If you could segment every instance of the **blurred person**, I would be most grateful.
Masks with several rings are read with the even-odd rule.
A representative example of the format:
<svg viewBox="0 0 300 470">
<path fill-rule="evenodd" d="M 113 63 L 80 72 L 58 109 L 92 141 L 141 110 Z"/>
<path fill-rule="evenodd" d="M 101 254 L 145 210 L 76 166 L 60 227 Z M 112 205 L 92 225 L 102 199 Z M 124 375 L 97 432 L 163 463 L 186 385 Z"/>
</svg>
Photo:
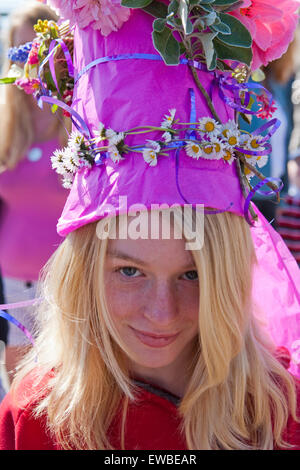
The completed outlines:
<svg viewBox="0 0 300 470">
<path fill-rule="evenodd" d="M 33 96 L 26 94 L 14 85 L 4 85 L 5 102 L 2 106 L 0 129 L 2 138 L 0 148 L 0 195 L 3 205 L 0 218 L 0 265 L 3 275 L 3 280 L 6 302 L 10 303 L 33 299 L 37 280 L 42 267 L 60 243 L 61 238 L 56 234 L 56 223 L 67 193 L 51 170 L 50 156 L 57 147 L 62 145 L 67 134 L 61 119 L 57 117 L 60 113 L 53 114 L 48 106 L 38 107 Z M 58 20 L 54 12 L 45 5 L 37 2 L 32 2 L 11 14 L 7 40 L 7 48 L 17 47 L 33 40 L 35 34 L 33 27 L 39 19 Z M 19 360 L 28 346 L 26 337 L 20 329 L 12 324 L 9 331 L 6 355 L 7 367 L 11 377 Z M 33 327 L 33 320 L 28 309 L 23 308 L 9 312 L 30 331 Z M 12 63 L 8 60 L 3 73 L 10 69 Z"/>
</svg>

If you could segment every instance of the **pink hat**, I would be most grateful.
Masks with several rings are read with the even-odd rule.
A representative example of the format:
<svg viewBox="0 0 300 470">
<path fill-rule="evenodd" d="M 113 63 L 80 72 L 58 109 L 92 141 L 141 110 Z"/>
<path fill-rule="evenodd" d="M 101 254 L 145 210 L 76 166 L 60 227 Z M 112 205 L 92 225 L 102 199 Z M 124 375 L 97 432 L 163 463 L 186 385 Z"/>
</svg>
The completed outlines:
<svg viewBox="0 0 300 470">
<path fill-rule="evenodd" d="M 238 8 L 233 0 L 217 0 L 213 2 L 202 2 L 201 30 L 202 52 L 188 57 L 183 54 L 176 36 L 171 34 L 169 27 L 176 10 L 174 1 L 168 6 L 169 22 L 161 15 L 155 20 L 153 33 L 153 17 L 140 8 L 130 10 L 120 7 L 117 0 L 102 0 L 97 8 L 108 8 L 106 17 L 96 16 L 89 0 L 82 3 L 50 0 L 56 7 L 62 7 L 61 14 L 71 18 L 74 25 L 74 54 L 72 64 L 63 37 L 54 39 L 63 49 L 70 74 L 74 79 L 72 107 L 63 99 L 57 100 L 42 81 L 42 71 L 48 61 L 57 90 L 65 83 L 58 84 L 53 59 L 54 45 L 50 46 L 48 56 L 40 66 L 41 89 L 37 96 L 39 100 L 59 105 L 72 115 L 74 129 L 66 149 L 56 151 L 52 159 L 53 168 L 64 177 L 64 185 L 71 189 L 57 226 L 59 235 L 64 236 L 82 226 L 108 216 L 126 212 L 130 206 L 142 203 L 149 210 L 153 204 L 203 204 L 217 212 L 230 211 L 246 218 L 250 224 L 259 265 L 255 268 L 253 296 L 266 327 L 277 344 L 288 348 L 292 352 L 300 336 L 300 275 L 298 266 L 280 237 L 250 201 L 256 189 L 252 190 L 248 179 L 259 172 L 271 149 L 268 140 L 279 124 L 277 120 L 272 120 L 250 135 L 240 130 L 236 123 L 236 112 L 251 114 L 251 96 L 255 90 L 263 95 L 266 108 L 272 103 L 271 95 L 258 84 L 246 83 L 251 69 L 244 64 L 259 63 L 259 57 L 276 59 L 278 28 L 289 28 L 280 44 L 280 54 L 286 49 L 297 24 L 296 1 L 281 0 L 265 21 L 261 9 L 268 8 L 268 3 L 243 1 L 247 11 Z M 262 31 L 266 30 L 268 20 L 271 24 L 269 42 L 260 41 Z M 235 17 L 242 19 L 244 13 L 253 37 Z M 185 33 L 192 26 L 183 15 L 181 19 Z M 278 192 L 275 182 L 265 178 L 262 184 L 266 183 Z M 138 5 L 149 9 L 151 2 L 146 0 Z M 300 374 L 296 359 L 291 370 Z M 132 5 L 137 0 L 123 0 L 123 4 Z M 63 98 L 68 95 L 60 89 Z"/>
</svg>

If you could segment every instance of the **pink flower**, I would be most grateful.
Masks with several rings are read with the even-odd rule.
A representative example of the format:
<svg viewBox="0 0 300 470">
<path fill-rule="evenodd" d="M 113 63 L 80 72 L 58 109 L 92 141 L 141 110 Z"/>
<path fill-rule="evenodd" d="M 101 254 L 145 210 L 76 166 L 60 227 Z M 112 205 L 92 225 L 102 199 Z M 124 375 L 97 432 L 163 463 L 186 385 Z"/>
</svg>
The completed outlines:
<svg viewBox="0 0 300 470">
<path fill-rule="evenodd" d="M 39 63 L 38 52 L 40 45 L 39 43 L 35 42 L 33 42 L 31 49 L 28 56 L 27 63 L 27 64 L 32 65 L 38 64 Z"/>
<path fill-rule="evenodd" d="M 290 42 L 292 41 L 299 17 L 298 12 L 299 4 L 299 0 L 244 0 L 242 7 L 238 10 L 233 11 L 232 14 L 243 23 L 250 32 L 253 39 L 252 49 L 253 53 L 253 58 L 251 66 L 254 71 L 262 65 L 266 65 L 270 62 L 282 56 L 286 51 Z"/>
<path fill-rule="evenodd" d="M 88 26 L 101 31 L 102 35 L 107 36 L 113 31 L 117 31 L 121 27 L 123 23 L 129 19 L 131 9 L 120 6 L 120 0 L 48 0 L 47 3 L 56 10 L 60 17 L 65 20 L 69 18 L 71 25 L 77 24 L 79 28 L 84 28 Z"/>
<path fill-rule="evenodd" d="M 275 101 L 273 99 L 271 103 L 270 103 L 268 98 L 263 94 L 261 95 L 257 95 L 257 100 L 259 104 L 259 108 L 258 111 L 257 116 L 262 119 L 267 119 L 271 118 L 273 114 L 277 109 L 275 105 Z"/>
<path fill-rule="evenodd" d="M 27 94 L 33 94 L 39 90 L 40 84 L 39 80 L 34 78 L 20 78 L 15 81 L 14 84 L 20 88 Z"/>
</svg>

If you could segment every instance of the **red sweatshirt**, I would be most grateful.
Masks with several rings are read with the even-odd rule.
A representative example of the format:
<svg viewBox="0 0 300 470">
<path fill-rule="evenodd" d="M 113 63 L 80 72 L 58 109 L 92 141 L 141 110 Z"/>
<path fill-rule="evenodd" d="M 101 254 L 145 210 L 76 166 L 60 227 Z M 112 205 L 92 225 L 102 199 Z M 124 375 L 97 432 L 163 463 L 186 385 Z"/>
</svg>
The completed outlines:
<svg viewBox="0 0 300 470">
<path fill-rule="evenodd" d="M 180 419 L 177 411 L 176 398 L 157 390 L 146 389 L 140 385 L 139 400 L 129 406 L 126 429 L 125 448 L 129 450 L 187 450 L 185 440 L 179 431 Z M 51 438 L 47 430 L 45 418 L 35 419 L 32 415 L 32 411 L 37 399 L 36 392 L 31 374 L 24 379 L 13 397 L 10 391 L 0 405 L 0 450 L 61 450 L 54 438 Z M 295 445 L 294 449 L 300 450 L 300 423 L 296 423 L 290 418 L 284 437 L 289 443 Z M 110 432 L 111 442 L 115 449 L 120 449 L 119 431 L 120 419 L 118 415 L 112 424 Z M 299 387 L 298 401 L 300 405 L 300 389 Z M 45 384 L 45 379 L 39 387 Z"/>
</svg>

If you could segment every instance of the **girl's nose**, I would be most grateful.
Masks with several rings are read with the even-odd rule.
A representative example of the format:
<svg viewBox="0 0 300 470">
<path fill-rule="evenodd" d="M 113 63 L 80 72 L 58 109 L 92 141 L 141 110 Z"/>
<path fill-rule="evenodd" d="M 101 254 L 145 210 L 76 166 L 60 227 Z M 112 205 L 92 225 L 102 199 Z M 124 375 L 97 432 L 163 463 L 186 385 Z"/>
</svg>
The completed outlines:
<svg viewBox="0 0 300 470">
<path fill-rule="evenodd" d="M 178 302 L 176 292 L 176 288 L 172 284 L 168 282 L 160 281 L 155 284 L 152 289 L 148 293 L 144 314 L 147 319 L 158 326 L 165 327 L 171 327 L 173 322 L 176 318 L 178 311 Z"/>
</svg>

